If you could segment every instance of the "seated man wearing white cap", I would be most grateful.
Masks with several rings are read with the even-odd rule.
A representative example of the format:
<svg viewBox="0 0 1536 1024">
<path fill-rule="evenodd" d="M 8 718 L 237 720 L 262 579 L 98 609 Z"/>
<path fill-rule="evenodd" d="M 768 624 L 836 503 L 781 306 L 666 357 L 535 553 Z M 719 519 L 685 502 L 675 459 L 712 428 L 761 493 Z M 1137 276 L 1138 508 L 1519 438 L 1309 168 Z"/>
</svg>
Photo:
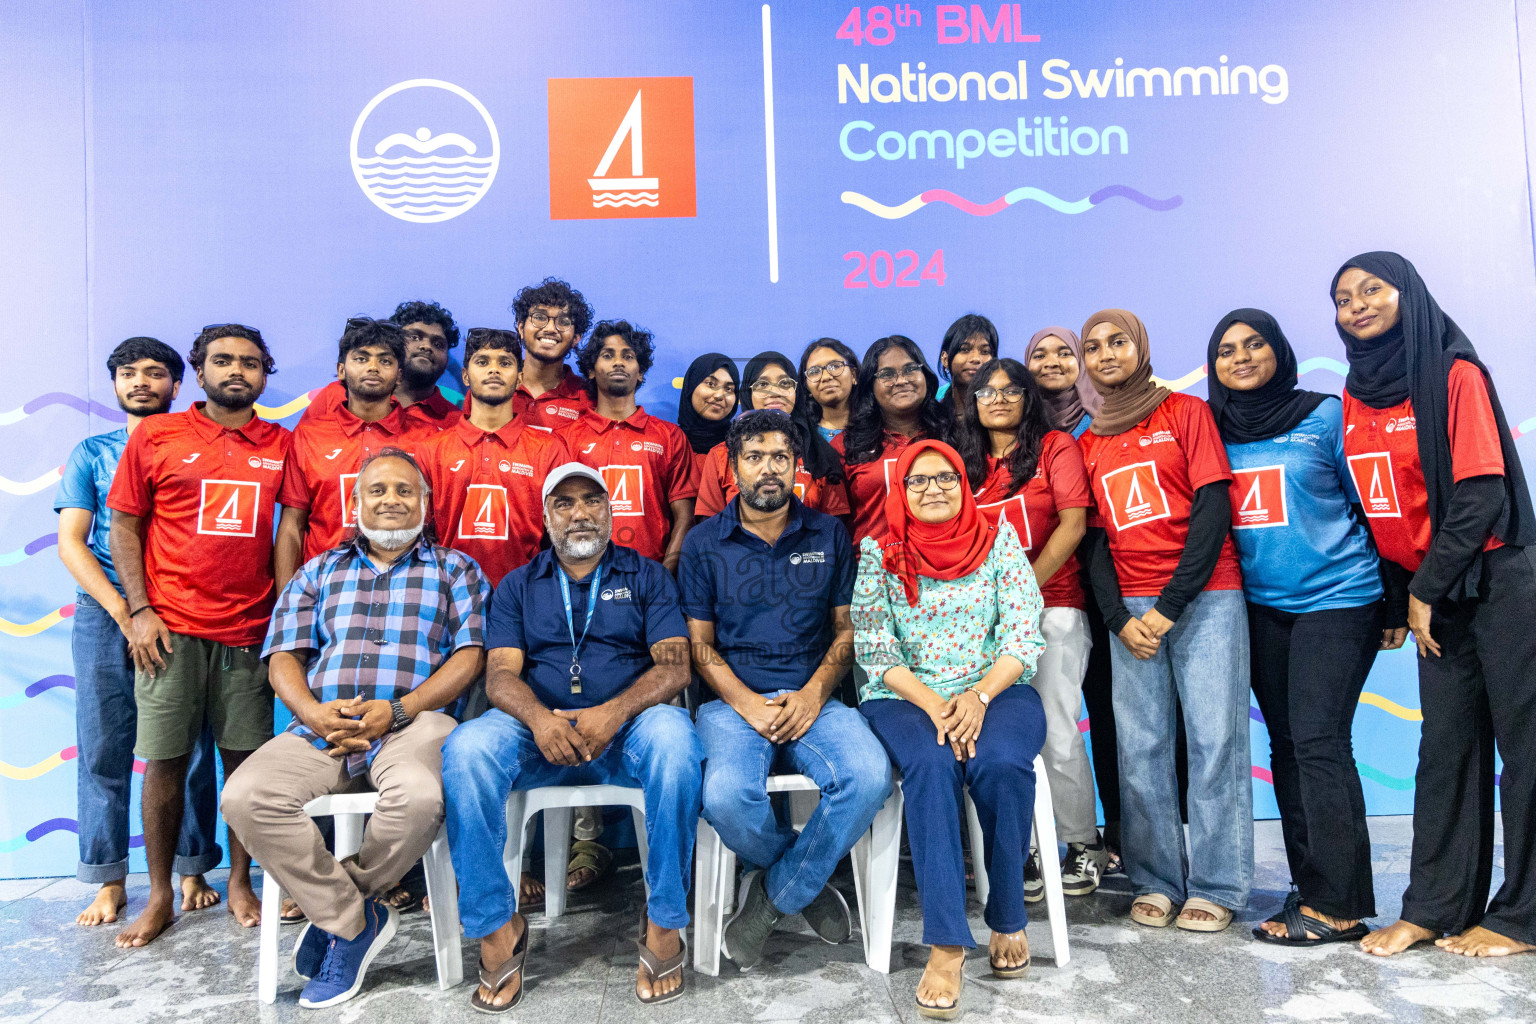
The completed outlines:
<svg viewBox="0 0 1536 1024">
<path fill-rule="evenodd" d="M 649 853 L 645 875 L 649 893 L 639 937 L 640 965 L 635 994 L 647 1004 L 681 996 L 686 951 L 680 931 L 688 924 L 686 897 L 701 797 L 702 750 L 686 710 L 666 703 L 683 689 L 689 678 L 688 634 L 674 580 L 660 564 L 612 543 L 609 495 L 597 470 L 568 462 L 550 471 L 543 486 L 544 519 L 552 546 L 506 576 L 495 590 L 486 628 L 488 713 L 453 730 L 442 751 L 447 824 L 465 933 L 481 940 L 480 981 L 471 1005 L 484 1012 L 510 1011 L 521 999 L 528 924 L 517 910 L 517 889 L 502 867 L 508 793 L 550 786 L 612 783 L 643 788 Z"/>
</svg>

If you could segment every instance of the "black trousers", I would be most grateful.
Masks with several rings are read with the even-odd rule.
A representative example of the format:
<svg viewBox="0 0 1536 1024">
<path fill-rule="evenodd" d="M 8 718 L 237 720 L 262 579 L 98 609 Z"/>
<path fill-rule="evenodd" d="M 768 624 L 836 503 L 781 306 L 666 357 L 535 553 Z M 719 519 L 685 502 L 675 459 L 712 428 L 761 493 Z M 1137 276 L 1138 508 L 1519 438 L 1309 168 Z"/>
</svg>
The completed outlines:
<svg viewBox="0 0 1536 1024">
<path fill-rule="evenodd" d="M 1268 727 L 1274 788 L 1292 880 L 1307 906 L 1335 918 L 1358 919 L 1375 915 L 1370 848 L 1363 792 L 1352 749 L 1352 724 L 1360 695 L 1381 643 L 1381 603 L 1296 614 L 1249 602 L 1251 684 Z"/>
<path fill-rule="evenodd" d="M 1095 781 L 1105 820 L 1104 839 L 1113 850 L 1120 851 L 1120 792 L 1117 747 L 1113 709 L 1112 670 L 1109 644 L 1118 640 L 1111 637 L 1090 588 L 1085 579 L 1085 589 L 1088 595 L 1085 608 L 1092 642 L 1083 683 L 1083 693 L 1091 728 L 1091 754 Z"/>
<path fill-rule="evenodd" d="M 1423 720 L 1414 805 L 1414 834 L 1409 886 L 1403 897 L 1403 919 L 1432 931 L 1455 933 L 1478 924 L 1514 940 L 1536 944 L 1536 863 L 1533 859 L 1533 802 L 1536 798 L 1536 566 L 1531 549 L 1504 547 L 1484 555 L 1483 579 L 1477 600 L 1439 602 L 1433 609 L 1431 632 L 1443 655 L 1418 659 Z M 1488 904 L 1494 849 L 1494 744 L 1504 759 L 1500 794 L 1504 832 L 1504 883 Z"/>
</svg>

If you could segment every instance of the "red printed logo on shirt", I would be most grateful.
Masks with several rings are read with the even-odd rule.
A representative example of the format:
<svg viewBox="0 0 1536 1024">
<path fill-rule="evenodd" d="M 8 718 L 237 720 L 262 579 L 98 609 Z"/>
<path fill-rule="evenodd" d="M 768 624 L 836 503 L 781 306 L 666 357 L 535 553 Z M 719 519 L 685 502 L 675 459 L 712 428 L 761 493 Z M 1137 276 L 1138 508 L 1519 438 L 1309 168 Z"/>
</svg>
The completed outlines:
<svg viewBox="0 0 1536 1024">
<path fill-rule="evenodd" d="M 1024 496 L 1021 492 L 1001 502 L 978 505 L 978 509 L 995 525 L 1004 516 L 1013 524 L 1022 546 L 1027 551 L 1033 547 Z"/>
<path fill-rule="evenodd" d="M 1366 516 L 1370 518 L 1401 518 L 1401 508 L 1398 498 L 1389 453 L 1375 452 L 1349 456 L 1348 461 L 1357 492 L 1361 498 Z"/>
<path fill-rule="evenodd" d="M 1276 465 L 1233 470 L 1235 479 L 1232 493 L 1238 504 L 1233 525 L 1234 530 L 1288 525 L 1285 489 L 1284 467 Z"/>
<path fill-rule="evenodd" d="M 261 486 L 259 482 L 204 479 L 201 483 L 201 495 L 197 533 L 208 535 L 240 537 L 255 537 Z"/>
<path fill-rule="evenodd" d="M 508 495 L 505 486 L 494 484 L 472 484 L 467 489 L 466 501 L 461 513 L 458 531 L 458 539 L 507 540 L 509 535 Z"/>
<path fill-rule="evenodd" d="M 895 483 L 900 482 L 893 480 L 893 474 L 899 457 L 888 458 L 883 460 L 883 469 L 885 482 L 886 492 L 889 493 Z"/>
<path fill-rule="evenodd" d="M 638 517 L 644 515 L 644 484 L 643 467 L 636 465 L 608 465 L 600 470 L 609 493 L 612 516 Z"/>
<path fill-rule="evenodd" d="M 1171 512 L 1167 498 L 1158 480 L 1156 464 L 1152 462 L 1143 462 L 1124 467 L 1105 474 L 1102 481 L 1106 502 L 1117 532 L 1170 516 Z"/>
<path fill-rule="evenodd" d="M 352 505 L 352 492 L 358 473 L 344 473 L 339 476 L 339 500 L 341 507 L 341 524 L 343 528 L 356 526 L 357 522 Z"/>
</svg>

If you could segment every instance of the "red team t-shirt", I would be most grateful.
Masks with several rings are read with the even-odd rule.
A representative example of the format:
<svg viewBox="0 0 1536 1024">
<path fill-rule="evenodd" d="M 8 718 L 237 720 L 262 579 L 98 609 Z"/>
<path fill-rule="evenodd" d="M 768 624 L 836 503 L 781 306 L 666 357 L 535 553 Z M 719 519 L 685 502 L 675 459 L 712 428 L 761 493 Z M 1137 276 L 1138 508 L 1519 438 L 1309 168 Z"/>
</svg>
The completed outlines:
<svg viewBox="0 0 1536 1024">
<path fill-rule="evenodd" d="M 1012 475 L 1005 459 L 988 458 L 989 475 L 975 496 L 979 509 L 995 524 L 1004 514 L 1014 527 L 1032 565 L 1060 522 L 1059 509 L 1093 507 L 1093 498 L 1082 454 L 1071 436 L 1053 429 L 1045 435 L 1035 474 L 1018 492 L 1008 496 Z M 1041 589 L 1045 607 L 1084 608 L 1084 595 L 1075 550 Z"/>
<path fill-rule="evenodd" d="M 697 492 L 696 516 L 712 516 L 720 511 L 740 493 L 729 466 L 726 445 L 723 441 L 714 447 L 702 461 L 697 480 Z M 793 484 L 794 494 L 809 508 L 834 516 L 847 516 L 850 510 L 846 488 L 844 483 L 831 484 L 813 479 L 806 471 L 802 460 L 797 460 Z"/>
<path fill-rule="evenodd" d="M 405 410 L 395 404 L 388 415 L 376 422 L 364 422 L 343 403 L 326 416 L 305 416 L 293 433 L 293 450 L 277 500 L 283 506 L 306 510 L 308 517 L 302 552 L 304 562 L 340 544 L 350 528 L 357 526 L 349 504 L 359 465 L 367 456 L 382 448 L 399 448 L 414 455 L 421 441 L 436 433 L 436 428 L 424 424 L 410 425 Z"/>
<path fill-rule="evenodd" d="M 624 421 L 612 421 L 590 410 L 560 433 L 575 459 L 600 471 L 608 488 L 612 513 L 612 538 L 615 543 L 633 548 L 644 556 L 659 561 L 664 554 L 672 523 L 670 502 L 695 497 L 694 455 L 685 435 L 677 425 L 648 415 L 642 407 Z"/>
<path fill-rule="evenodd" d="M 1431 536 L 1427 494 L 1418 449 L 1416 420 L 1410 399 L 1386 409 L 1375 409 L 1352 397 L 1346 389 L 1343 394 L 1346 458 L 1380 555 L 1412 572 L 1417 571 L 1429 549 Z M 1487 475 L 1505 475 L 1500 440 L 1485 378 L 1474 364 L 1456 359 L 1448 375 L 1448 434 L 1450 438 L 1454 481 Z M 1491 536 L 1482 550 L 1492 550 L 1503 543 Z"/>
<path fill-rule="evenodd" d="M 234 646 L 250 646 L 264 639 L 275 598 L 272 558 L 275 502 L 291 452 L 292 433 L 258 417 L 236 430 L 225 429 L 203 415 L 204 401 L 188 410 L 149 417 L 132 433 L 117 470 L 106 504 L 114 510 L 147 519 L 143 561 L 149 601 L 172 632 Z"/>
<path fill-rule="evenodd" d="M 514 415 L 529 426 L 548 432 L 558 432 L 569 426 L 594 407 L 587 391 L 585 379 L 567 367 L 558 385 L 535 397 L 520 383 L 514 394 Z"/>
<path fill-rule="evenodd" d="M 427 399 L 405 408 L 406 425 L 408 430 L 427 425 L 436 431 L 453 425 L 462 415 L 461 410 L 442 394 L 440 388 L 435 387 Z M 337 409 L 346 406 L 347 398 L 344 386 L 340 381 L 333 381 L 314 393 L 298 424 L 300 428 L 312 419 L 330 417 Z"/>
<path fill-rule="evenodd" d="M 894 478 L 896 464 L 903 450 L 916 440 L 894 431 L 883 431 L 881 455 L 870 462 L 855 464 L 847 463 L 845 442 L 847 435 L 845 430 L 830 443 L 844 458 L 848 495 L 854 522 L 853 543 L 856 548 L 866 536 L 873 536 L 877 541 L 883 539 L 887 531 L 884 506 L 886 496 L 892 486 L 902 486 Z"/>
<path fill-rule="evenodd" d="M 1175 571 L 1187 540 L 1193 495 L 1200 486 L 1234 478 L 1209 405 L 1197 398 L 1174 392 L 1143 421 L 1122 434 L 1105 438 L 1086 431 L 1079 440 L 1097 508 L 1093 524 L 1105 527 L 1123 596 L 1158 596 Z M 1242 586 L 1238 559 L 1229 533 L 1222 544 L 1216 565 L 1204 590 L 1237 590 Z"/>
<path fill-rule="evenodd" d="M 512 570 L 528 562 L 539 548 L 544 531 L 541 493 L 546 476 L 555 467 L 572 459 L 560 438 L 530 428 L 516 419 L 495 432 L 484 432 L 467 418 L 423 441 L 417 457 L 433 489 L 432 500 L 438 542 L 472 556 L 493 588 Z"/>
</svg>

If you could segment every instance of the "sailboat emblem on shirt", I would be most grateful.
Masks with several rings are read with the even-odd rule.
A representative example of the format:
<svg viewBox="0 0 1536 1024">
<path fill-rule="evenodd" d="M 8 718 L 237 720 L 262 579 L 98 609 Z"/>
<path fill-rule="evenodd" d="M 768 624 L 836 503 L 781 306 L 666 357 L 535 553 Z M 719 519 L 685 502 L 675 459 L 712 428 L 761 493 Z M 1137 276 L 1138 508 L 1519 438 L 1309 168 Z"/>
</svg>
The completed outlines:
<svg viewBox="0 0 1536 1024">
<path fill-rule="evenodd" d="M 1285 489 L 1284 467 L 1277 465 L 1233 470 L 1235 479 L 1234 494 L 1242 494 L 1233 528 L 1238 529 L 1269 527 L 1288 525 Z"/>
<path fill-rule="evenodd" d="M 1364 510 L 1367 518 L 1397 518 L 1401 516 L 1389 453 L 1377 452 L 1348 456 L 1348 462 L 1356 489 L 1364 500 Z"/>
</svg>

